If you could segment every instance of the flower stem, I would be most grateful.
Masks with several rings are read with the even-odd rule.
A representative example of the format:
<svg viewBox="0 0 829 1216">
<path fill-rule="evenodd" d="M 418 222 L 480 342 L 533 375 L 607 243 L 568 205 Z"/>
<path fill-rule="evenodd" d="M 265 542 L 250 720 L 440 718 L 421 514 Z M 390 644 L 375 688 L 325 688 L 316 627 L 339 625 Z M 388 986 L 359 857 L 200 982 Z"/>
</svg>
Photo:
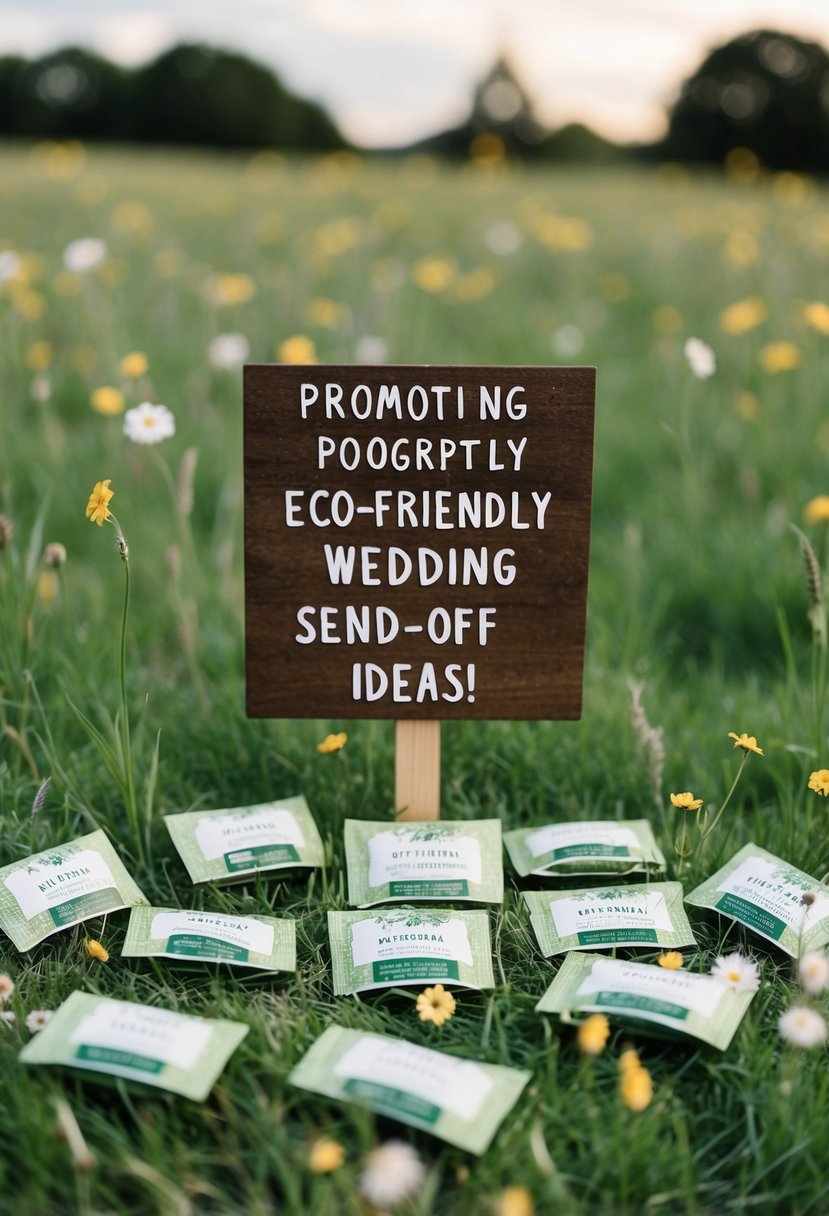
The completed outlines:
<svg viewBox="0 0 829 1216">
<path fill-rule="evenodd" d="M 143 853 L 138 821 L 138 812 L 132 756 L 131 739 L 126 677 L 126 657 L 127 635 L 130 594 L 130 571 L 127 547 L 120 528 L 116 523 L 120 550 L 123 558 L 125 581 L 120 643 L 119 668 L 121 703 L 121 732 L 124 773 L 127 795 L 127 812 L 129 821 L 139 852 Z"/>
<path fill-rule="evenodd" d="M 744 751 L 739 767 L 731 786 L 725 798 L 716 814 L 700 838 L 700 846 L 710 836 L 723 814 L 735 790 L 748 758 L 748 752 Z"/>
</svg>

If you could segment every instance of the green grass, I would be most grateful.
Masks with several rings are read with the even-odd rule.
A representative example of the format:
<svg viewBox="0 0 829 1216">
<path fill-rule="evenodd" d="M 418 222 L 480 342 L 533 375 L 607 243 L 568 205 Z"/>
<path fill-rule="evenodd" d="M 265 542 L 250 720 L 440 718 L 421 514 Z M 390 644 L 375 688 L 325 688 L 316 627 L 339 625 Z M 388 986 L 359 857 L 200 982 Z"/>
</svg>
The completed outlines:
<svg viewBox="0 0 829 1216">
<path fill-rule="evenodd" d="M 28 1213 L 358 1213 L 361 1158 L 379 1139 L 400 1134 L 418 1145 L 430 1172 L 409 1213 L 493 1213 L 501 1186 L 527 1185 L 541 1214 L 772 1213 L 819 1216 L 829 1210 L 825 1169 L 829 1098 L 825 1051 L 799 1055 L 779 1043 L 775 1020 L 797 993 L 790 964 L 758 940 L 694 913 L 702 970 L 721 949 L 745 948 L 761 961 L 764 983 L 725 1055 L 615 1031 L 604 1056 L 581 1060 L 571 1031 L 532 1011 L 554 970 L 539 957 L 513 878 L 495 924 L 497 990 L 460 995 L 456 1016 L 439 1032 L 416 1021 L 412 998 L 392 992 L 335 1000 L 329 974 L 324 912 L 345 906 L 342 819 L 393 814 L 393 728 L 390 723 L 249 722 L 243 710 L 241 374 L 210 370 L 206 345 L 218 332 L 244 331 L 256 360 L 272 360 L 284 338 L 305 333 L 324 362 L 351 362 L 361 336 L 383 337 L 390 362 L 595 362 L 599 376 L 593 534 L 584 717 L 580 723 L 452 723 L 443 727 L 443 814 L 453 818 L 499 816 L 507 828 L 561 817 L 649 816 L 669 856 L 676 813 L 666 809 L 669 791 L 690 789 L 717 805 L 736 770 L 727 731 L 755 733 L 767 754 L 751 758 L 721 827 L 682 874 L 690 887 L 750 838 L 820 877 L 829 867 L 825 804 L 805 787 L 810 770 L 827 764 L 825 722 L 814 712 L 806 592 L 797 543 L 789 528 L 811 496 L 827 491 L 829 340 L 801 322 L 802 306 L 826 290 L 828 194 L 787 179 L 750 185 L 668 173 L 453 170 L 422 161 L 367 164 L 345 157 L 310 164 L 94 152 L 82 162 L 18 149 L 0 157 L 0 246 L 33 253 L 29 286 L 2 295 L 0 508 L 15 524 L 15 539 L 0 555 L 0 865 L 98 826 L 106 828 L 152 902 L 297 916 L 299 973 L 283 980 L 120 960 L 126 913 L 61 933 L 23 957 L 3 941 L 0 968 L 15 979 L 16 1028 L 0 1028 L 0 1211 Z M 289 1069 L 333 1020 L 534 1072 L 530 1086 L 481 1161 L 372 1115 L 288 1088 Z M 28 1009 L 53 1008 L 76 988 L 249 1022 L 251 1030 L 204 1106 L 18 1065 Z M 161 813 L 254 802 L 304 792 L 326 841 L 328 866 L 318 875 L 193 892 L 160 821 Z M 109 476 L 129 545 L 133 586 L 128 647 L 128 685 L 139 799 L 151 795 L 150 851 L 143 861 L 120 794 L 69 702 L 108 732 L 117 712 L 122 571 L 112 531 L 89 526 L 82 514 L 92 483 Z M 148 396 L 176 412 L 177 437 L 157 449 L 137 449 L 88 404 L 95 387 L 119 384 L 118 359 L 136 349 L 149 356 L 149 383 L 125 388 L 128 406 Z M 629 680 L 644 680 L 647 717 L 664 730 L 665 764 L 657 801 L 631 723 Z M 656 1083 L 653 1105 L 634 1116 L 618 1103 L 617 1054 L 632 1037 Z M 60 253 L 78 235 L 104 236 L 111 262 L 66 296 Z M 55 1136 L 54 1096 L 66 1095 L 98 1164 L 76 1176 L 65 1143 Z M 765 300 L 769 319 L 742 337 L 720 331 L 720 310 L 748 295 Z M 583 249 L 554 249 L 536 238 L 541 214 L 583 219 Z M 248 273 L 258 288 L 250 302 L 216 306 L 204 291 L 214 273 Z M 328 1179 L 308 1172 L 307 1147 L 321 1133 L 343 1141 L 347 1165 Z M 693 380 L 681 352 L 691 333 L 716 347 L 719 371 L 710 382 Z M 186 450 L 198 450 L 192 516 L 175 511 L 170 492 Z M 411 277 L 420 261 L 443 254 L 455 260 L 446 290 L 427 293 Z M 800 366 L 777 376 L 764 373 L 758 354 L 767 341 L 795 341 Z M 40 552 L 53 539 L 69 549 L 55 598 L 44 597 Z M 32 399 L 31 345 L 52 344 L 48 402 Z M 507 219 L 524 239 L 503 258 L 487 250 L 486 230 Z M 754 238 L 757 260 L 734 266 L 723 250 L 735 230 Z M 351 737 L 343 754 L 319 757 L 314 743 L 344 725 Z M 552 339 L 574 325 L 584 338 L 576 356 L 557 354 Z M 104 938 L 113 957 L 104 967 L 85 957 L 86 932 Z M 308 318 L 311 300 L 340 304 L 327 327 Z M 41 777 L 54 781 L 34 825 L 29 811 Z M 675 332 L 659 332 L 652 317 L 667 305 L 677 311 Z M 150 775 L 160 730 L 158 782 Z"/>
</svg>

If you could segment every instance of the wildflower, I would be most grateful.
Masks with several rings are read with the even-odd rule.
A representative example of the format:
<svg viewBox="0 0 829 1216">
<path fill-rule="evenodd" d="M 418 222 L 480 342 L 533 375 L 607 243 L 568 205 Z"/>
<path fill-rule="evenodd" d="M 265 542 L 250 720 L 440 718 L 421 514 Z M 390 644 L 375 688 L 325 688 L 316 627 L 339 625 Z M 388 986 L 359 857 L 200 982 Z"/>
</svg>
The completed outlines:
<svg viewBox="0 0 829 1216">
<path fill-rule="evenodd" d="M 49 1010 L 33 1010 L 26 1015 L 26 1027 L 30 1034 L 34 1035 L 43 1029 L 51 1019 L 53 1015 L 53 1011 Z"/>
<path fill-rule="evenodd" d="M 109 508 L 109 504 L 115 492 L 110 490 L 111 479 L 97 482 L 90 496 L 86 509 L 86 518 L 101 526 L 112 517 Z"/>
<path fill-rule="evenodd" d="M 442 984 L 438 984 L 425 990 L 417 997 L 416 1009 L 421 1021 L 432 1021 L 440 1028 L 454 1013 L 456 1008 L 456 1001 L 450 992 L 446 991 Z"/>
<path fill-rule="evenodd" d="M 685 343 L 683 352 L 693 374 L 696 378 L 704 380 L 709 378 L 716 372 L 716 357 L 713 349 L 700 339 L 695 337 L 690 337 Z"/>
<path fill-rule="evenodd" d="M 501 1193 L 496 1211 L 496 1216 L 534 1216 L 535 1209 L 531 1192 L 524 1186 L 508 1186 Z"/>
<path fill-rule="evenodd" d="M 93 959 L 102 963 L 106 963 L 109 959 L 109 953 L 105 947 L 98 941 L 94 939 L 87 939 L 85 944 L 88 955 Z"/>
<path fill-rule="evenodd" d="M 0 1010 L 0 1025 L 4 1025 L 10 1027 L 14 1026 L 16 1022 L 16 1015 L 14 1011 L 8 1010 L 9 1011 Z"/>
<path fill-rule="evenodd" d="M 321 1138 L 312 1145 L 309 1155 L 309 1169 L 316 1174 L 324 1174 L 333 1172 L 341 1167 L 345 1159 L 345 1151 L 343 1145 L 333 1139 Z"/>
<path fill-rule="evenodd" d="M 386 341 L 382 337 L 371 335 L 365 335 L 357 341 L 355 348 L 355 359 L 357 363 L 365 365 L 384 364 L 388 356 L 388 349 Z"/>
<path fill-rule="evenodd" d="M 37 599 L 47 606 L 51 605 L 56 599 L 59 593 L 59 583 L 57 577 L 52 570 L 46 570 L 40 572 L 37 577 L 35 589 Z"/>
<path fill-rule="evenodd" d="M 820 1013 L 806 1006 L 795 1005 L 779 1017 L 778 1029 L 782 1038 L 793 1045 L 805 1048 L 815 1047 L 825 1042 L 829 1033 L 825 1019 Z"/>
<path fill-rule="evenodd" d="M 277 356 L 280 362 L 287 364 L 313 364 L 317 362 L 316 350 L 313 341 L 304 335 L 294 335 L 281 342 L 277 350 Z"/>
<path fill-rule="evenodd" d="M 517 252 L 523 242 L 523 236 L 518 226 L 510 220 L 504 219 L 491 223 L 484 233 L 484 243 L 489 251 L 498 256 L 505 257 Z"/>
<path fill-rule="evenodd" d="M 756 991 L 759 986 L 759 970 L 755 963 L 738 952 L 734 952 L 726 956 L 719 956 L 712 967 L 710 972 L 711 976 L 737 991 Z"/>
<path fill-rule="evenodd" d="M 42 404 L 48 401 L 51 395 L 51 382 L 48 376 L 42 375 L 38 375 L 32 380 L 30 392 L 33 399 Z"/>
<path fill-rule="evenodd" d="M 0 973 L 0 1004 L 5 1003 L 12 995 L 15 989 L 14 981 L 6 974 Z"/>
<path fill-rule="evenodd" d="M 729 732 L 728 737 L 735 740 L 734 745 L 735 749 L 739 747 L 746 753 L 753 752 L 759 755 L 763 756 L 764 752 L 757 744 L 757 740 L 755 736 L 750 736 L 743 732 L 739 735 L 733 732 Z"/>
<path fill-rule="evenodd" d="M 579 1025 L 577 1037 L 578 1046 L 582 1053 L 588 1055 L 599 1055 L 604 1048 L 610 1033 L 610 1027 L 607 1017 L 603 1014 L 597 1013 L 591 1015 Z"/>
<path fill-rule="evenodd" d="M 51 365 L 54 355 L 54 350 L 51 343 L 45 340 L 41 340 L 34 343 L 30 346 L 26 354 L 26 361 L 29 368 L 35 372 L 43 371 Z"/>
<path fill-rule="evenodd" d="M 90 400 L 90 404 L 95 411 L 106 416 L 112 416 L 122 413 L 125 407 L 125 398 L 120 389 L 112 386 L 101 386 L 93 391 Z"/>
<path fill-rule="evenodd" d="M 208 347 L 208 358 L 211 365 L 215 368 L 221 370 L 230 370 L 242 365 L 248 359 L 250 352 L 250 345 L 246 336 L 241 333 L 224 333 L 218 335 L 211 340 Z"/>
<path fill-rule="evenodd" d="M 829 769 L 820 769 L 811 773 L 808 783 L 808 788 L 826 797 L 829 797 Z"/>
<path fill-rule="evenodd" d="M 618 1063 L 620 1074 L 624 1076 L 627 1072 L 642 1067 L 638 1053 L 633 1047 L 627 1047 L 620 1055 Z"/>
<path fill-rule="evenodd" d="M 246 303 L 256 294 L 256 286 L 253 280 L 249 275 L 243 273 L 229 274 L 219 274 L 209 281 L 206 288 L 206 294 L 209 301 L 217 305 L 226 305 Z"/>
<path fill-rule="evenodd" d="M 45 547 L 42 560 L 45 565 L 54 569 L 60 568 L 66 563 L 67 557 L 67 552 L 65 546 L 58 542 L 50 542 Z"/>
<path fill-rule="evenodd" d="M 816 995 L 829 988 L 829 957 L 824 950 L 814 950 L 806 953 L 799 962 L 798 973 L 799 979 L 804 991 L 812 995 Z"/>
<path fill-rule="evenodd" d="M 622 1076 L 620 1086 L 620 1095 L 622 1102 L 627 1109 L 637 1113 L 645 1110 L 652 1100 L 653 1092 L 653 1086 L 651 1077 L 647 1069 L 640 1065 L 627 1069 Z"/>
<path fill-rule="evenodd" d="M 825 335 L 829 334 L 829 305 L 823 302 L 815 301 L 806 305 L 803 310 L 803 318 L 805 322 L 820 333 Z"/>
<path fill-rule="evenodd" d="M 682 968 L 684 961 L 682 954 L 677 951 L 669 951 L 659 954 L 656 961 L 659 966 L 668 970 L 677 970 Z"/>
<path fill-rule="evenodd" d="M 107 253 L 107 247 L 102 239 L 91 237 L 75 239 L 65 249 L 63 255 L 63 263 L 66 269 L 72 273 L 82 274 L 94 269 L 106 259 Z"/>
<path fill-rule="evenodd" d="M 348 736 L 346 732 L 339 732 L 339 733 L 327 735 L 321 742 L 317 744 L 317 751 L 323 754 L 327 754 L 341 750 L 347 742 Z"/>
<path fill-rule="evenodd" d="M 759 353 L 759 361 L 764 371 L 769 374 L 774 374 L 785 371 L 790 371 L 797 367 L 800 361 L 800 353 L 798 348 L 794 343 L 786 341 L 779 341 L 766 344 Z"/>
<path fill-rule="evenodd" d="M 577 355 L 584 346 L 584 335 L 581 329 L 573 324 L 565 324 L 554 331 L 551 337 L 551 345 L 555 353 L 563 357 L 571 357 Z"/>
<path fill-rule="evenodd" d="M 14 533 L 14 529 L 10 519 L 6 516 L 0 513 L 0 551 L 7 547 L 11 542 Z"/>
<path fill-rule="evenodd" d="M 121 360 L 119 366 L 121 373 L 125 378 L 132 379 L 145 375 L 148 370 L 148 360 L 146 354 L 139 351 L 135 351 L 124 356 Z"/>
<path fill-rule="evenodd" d="M 670 797 L 672 805 L 679 809 L 691 811 L 699 808 L 703 804 L 703 799 L 695 797 L 689 790 L 678 794 L 671 794 Z"/>
<path fill-rule="evenodd" d="M 656 307 L 653 312 L 651 320 L 654 327 L 658 332 L 665 334 L 675 333 L 680 329 L 682 322 L 681 314 L 675 306 L 664 304 Z"/>
<path fill-rule="evenodd" d="M 399 1140 L 389 1140 L 368 1154 L 365 1170 L 358 1179 L 358 1188 L 364 1197 L 377 1207 L 388 1208 L 410 1195 L 421 1185 L 425 1172 L 425 1168 L 415 1149 L 407 1143 Z"/>
<path fill-rule="evenodd" d="M 720 313 L 719 324 L 725 332 L 732 335 L 740 335 L 750 331 L 765 321 L 768 315 L 768 308 L 763 299 L 759 297 L 751 297 L 732 304 Z"/>
<path fill-rule="evenodd" d="M 175 435 L 175 419 L 173 414 L 165 405 L 154 405 L 148 402 L 144 402 L 126 412 L 124 420 L 124 434 L 135 443 L 143 445 L 152 445 L 161 442 Z"/>
<path fill-rule="evenodd" d="M 18 277 L 22 272 L 24 265 L 22 259 L 13 250 L 5 249 L 0 252 L 0 285 Z"/>
<path fill-rule="evenodd" d="M 456 269 L 454 260 L 446 256 L 437 256 L 421 260 L 412 268 L 412 277 L 418 286 L 425 291 L 434 293 L 444 291 L 451 285 L 456 275 Z"/>
<path fill-rule="evenodd" d="M 819 495 L 810 500 L 806 505 L 803 513 L 805 521 L 810 524 L 815 524 L 829 521 L 829 496 L 825 495 Z"/>
</svg>

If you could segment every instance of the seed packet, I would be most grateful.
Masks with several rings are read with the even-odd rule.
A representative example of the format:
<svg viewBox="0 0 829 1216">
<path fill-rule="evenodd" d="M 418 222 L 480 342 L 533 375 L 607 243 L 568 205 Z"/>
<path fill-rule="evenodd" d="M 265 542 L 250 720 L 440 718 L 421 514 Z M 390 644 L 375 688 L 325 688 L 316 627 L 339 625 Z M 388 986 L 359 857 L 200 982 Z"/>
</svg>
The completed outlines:
<svg viewBox="0 0 829 1216">
<path fill-rule="evenodd" d="M 523 897 L 529 909 L 534 930 L 543 954 L 549 956 L 580 949 L 600 949 L 615 946 L 653 946 L 672 949 L 696 944 L 682 903 L 684 890 L 679 882 L 657 883 L 552 892 L 524 892 Z"/>
<path fill-rule="evenodd" d="M 505 833 L 504 841 L 513 865 L 520 876 L 535 875 L 548 878 L 559 876 L 644 873 L 663 873 L 666 868 L 665 858 L 656 843 L 651 826 L 646 819 L 623 821 L 596 821 L 551 823 L 537 828 L 522 828 Z"/>
<path fill-rule="evenodd" d="M 232 1053 L 250 1030 L 244 1023 L 199 1017 L 76 991 L 60 1006 L 46 1026 L 24 1046 L 19 1058 L 26 1063 L 64 1066 L 127 1079 L 203 1102 Z"/>
<path fill-rule="evenodd" d="M 165 824 L 193 882 L 232 881 L 256 872 L 277 870 L 292 867 L 317 867 L 323 865 L 323 848 L 319 833 L 303 796 L 273 802 L 207 812 L 197 811 L 165 816 Z"/>
<path fill-rule="evenodd" d="M 737 921 L 767 940 L 772 941 L 790 956 L 799 958 L 808 951 L 821 948 L 829 941 L 829 887 L 750 842 L 734 855 L 729 862 L 686 897 L 686 903 L 714 910 Z M 814 901 L 809 907 L 803 904 L 803 894 L 814 894 Z"/>
<path fill-rule="evenodd" d="M 127 871 L 104 831 L 99 830 L 11 864 L 0 870 L 0 926 L 19 950 L 26 951 L 53 934 L 86 920 L 147 901 Z"/>
<path fill-rule="evenodd" d="M 642 1023 L 659 1027 L 694 1038 L 722 1050 L 727 1048 L 754 994 L 750 991 L 740 991 L 712 976 L 678 970 L 668 970 L 655 965 L 630 962 L 572 951 L 565 958 L 554 980 L 535 1008 L 539 1012 L 569 1013 L 603 1012 L 613 1021 Z"/>
<path fill-rule="evenodd" d="M 271 971 L 294 971 L 296 967 L 296 933 L 294 920 L 199 911 L 141 906 L 132 909 L 122 952 L 123 957 L 162 957 L 180 960 L 220 962 Z"/>
<path fill-rule="evenodd" d="M 475 989 L 495 987 L 488 911 L 460 911 L 448 908 L 417 908 L 404 905 L 380 910 L 376 914 L 369 911 L 328 912 L 328 922 L 335 994 L 340 995 L 397 985 L 452 983 Z"/>
<path fill-rule="evenodd" d="M 345 843 L 350 903 L 358 907 L 368 907 L 383 902 L 428 900 L 502 903 L 503 895 L 503 878 L 500 819 L 470 821 L 428 821 L 395 824 L 353 820 L 345 820 Z"/>
<path fill-rule="evenodd" d="M 287 1078 L 294 1086 L 337 1099 L 363 1104 L 378 1113 L 426 1131 L 451 1144 L 479 1155 L 487 1149 L 498 1127 L 514 1105 L 532 1073 L 503 1066 L 464 1060 L 390 1036 L 367 1033 L 334 1025 L 326 1029 Z"/>
</svg>

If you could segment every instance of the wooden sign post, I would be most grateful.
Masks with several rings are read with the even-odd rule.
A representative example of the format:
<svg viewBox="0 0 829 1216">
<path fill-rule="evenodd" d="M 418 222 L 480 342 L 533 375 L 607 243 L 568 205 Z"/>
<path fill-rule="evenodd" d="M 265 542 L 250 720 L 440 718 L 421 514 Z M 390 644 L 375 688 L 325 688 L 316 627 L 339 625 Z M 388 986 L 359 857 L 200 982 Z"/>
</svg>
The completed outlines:
<svg viewBox="0 0 829 1216">
<path fill-rule="evenodd" d="M 580 716 L 591 504 L 595 368 L 252 365 L 245 369 L 245 529 L 247 712 L 252 717 L 397 719 L 396 809 L 412 819 L 439 816 L 440 719 L 572 719 Z"/>
</svg>

